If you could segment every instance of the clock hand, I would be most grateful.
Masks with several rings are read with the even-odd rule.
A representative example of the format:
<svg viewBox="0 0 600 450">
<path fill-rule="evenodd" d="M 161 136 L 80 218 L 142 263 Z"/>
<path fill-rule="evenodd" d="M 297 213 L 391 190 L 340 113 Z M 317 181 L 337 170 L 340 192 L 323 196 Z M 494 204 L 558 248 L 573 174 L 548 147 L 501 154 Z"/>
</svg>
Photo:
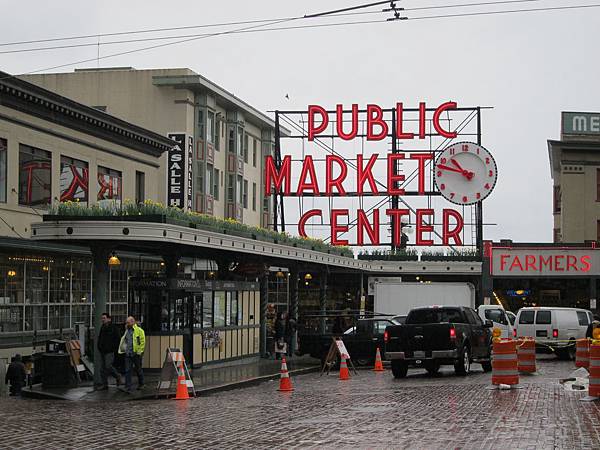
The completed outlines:
<svg viewBox="0 0 600 450">
<path fill-rule="evenodd" d="M 436 167 L 440 169 L 450 171 L 459 173 L 463 174 L 464 171 L 462 170 L 456 169 L 445 165 L 439 164 L 437 164 Z"/>
<path fill-rule="evenodd" d="M 450 159 L 451 163 L 455 166 L 461 171 L 462 175 L 470 181 L 474 176 L 474 174 L 473 172 L 462 168 L 462 166 L 454 159 Z"/>
</svg>

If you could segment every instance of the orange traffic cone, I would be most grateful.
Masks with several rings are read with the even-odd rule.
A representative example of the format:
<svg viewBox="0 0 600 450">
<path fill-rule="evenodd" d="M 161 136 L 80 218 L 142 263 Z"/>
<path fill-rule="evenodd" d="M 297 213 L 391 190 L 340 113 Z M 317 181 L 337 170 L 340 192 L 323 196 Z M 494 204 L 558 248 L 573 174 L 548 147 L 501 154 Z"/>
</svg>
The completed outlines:
<svg viewBox="0 0 600 450">
<path fill-rule="evenodd" d="M 379 347 L 377 347 L 376 354 L 374 370 L 376 372 L 381 372 L 385 371 L 384 367 L 383 366 L 381 356 Z"/>
<path fill-rule="evenodd" d="M 184 361 L 180 361 L 178 373 L 177 386 L 176 395 L 175 399 L 180 400 L 189 399 L 189 397 L 187 382 L 184 371 L 183 362 Z"/>
<path fill-rule="evenodd" d="M 280 376 L 280 383 L 278 391 L 287 392 L 293 391 L 293 387 L 289 375 L 286 360 L 283 356 L 282 361 Z"/>
<path fill-rule="evenodd" d="M 339 379 L 342 380 L 349 380 L 350 376 L 347 364 L 345 357 L 341 356 L 340 368 Z"/>
</svg>

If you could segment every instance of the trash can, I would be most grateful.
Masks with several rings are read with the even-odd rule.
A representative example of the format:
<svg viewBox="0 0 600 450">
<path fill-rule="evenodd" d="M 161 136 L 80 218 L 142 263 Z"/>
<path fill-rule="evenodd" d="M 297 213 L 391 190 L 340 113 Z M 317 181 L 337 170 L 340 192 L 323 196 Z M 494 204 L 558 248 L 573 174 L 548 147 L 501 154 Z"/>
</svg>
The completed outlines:
<svg viewBox="0 0 600 450">
<path fill-rule="evenodd" d="M 69 387 L 73 387 L 77 385 L 74 369 L 71 363 L 70 355 L 67 353 L 58 353 L 48 352 L 43 354 L 42 359 L 43 363 L 42 384 L 43 388 Z"/>
</svg>

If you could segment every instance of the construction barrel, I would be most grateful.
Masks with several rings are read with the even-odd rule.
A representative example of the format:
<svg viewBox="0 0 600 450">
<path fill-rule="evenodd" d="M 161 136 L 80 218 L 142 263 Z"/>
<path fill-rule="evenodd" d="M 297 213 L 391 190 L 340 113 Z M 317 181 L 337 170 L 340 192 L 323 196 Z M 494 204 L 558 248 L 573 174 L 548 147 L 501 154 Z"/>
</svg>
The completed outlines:
<svg viewBox="0 0 600 450">
<path fill-rule="evenodd" d="M 536 373 L 536 357 L 535 340 L 529 337 L 527 338 L 523 338 L 517 348 L 518 366 L 518 372 L 523 373 Z"/>
<path fill-rule="evenodd" d="M 583 338 L 581 339 L 577 339 L 576 344 L 576 361 L 575 363 L 576 367 L 582 367 L 587 369 L 590 364 L 590 346 L 588 338 Z"/>
<path fill-rule="evenodd" d="M 493 340 L 492 365 L 492 385 L 498 385 L 502 384 L 509 385 L 516 385 L 519 383 L 517 352 L 516 346 L 517 342 L 511 339 L 500 339 L 498 338 Z"/>
<path fill-rule="evenodd" d="M 600 341 L 593 341 L 589 348 L 590 348 L 589 355 L 589 397 L 600 397 Z"/>
</svg>

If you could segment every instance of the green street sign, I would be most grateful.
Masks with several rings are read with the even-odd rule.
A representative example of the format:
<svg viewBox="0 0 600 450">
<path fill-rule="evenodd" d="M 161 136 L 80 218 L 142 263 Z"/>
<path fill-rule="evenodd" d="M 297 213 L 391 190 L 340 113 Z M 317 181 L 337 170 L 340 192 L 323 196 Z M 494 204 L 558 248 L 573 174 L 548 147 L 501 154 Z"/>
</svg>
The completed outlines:
<svg viewBox="0 0 600 450">
<path fill-rule="evenodd" d="M 572 112 L 562 112 L 562 134 L 589 135 L 600 135 L 600 113 Z"/>
</svg>

